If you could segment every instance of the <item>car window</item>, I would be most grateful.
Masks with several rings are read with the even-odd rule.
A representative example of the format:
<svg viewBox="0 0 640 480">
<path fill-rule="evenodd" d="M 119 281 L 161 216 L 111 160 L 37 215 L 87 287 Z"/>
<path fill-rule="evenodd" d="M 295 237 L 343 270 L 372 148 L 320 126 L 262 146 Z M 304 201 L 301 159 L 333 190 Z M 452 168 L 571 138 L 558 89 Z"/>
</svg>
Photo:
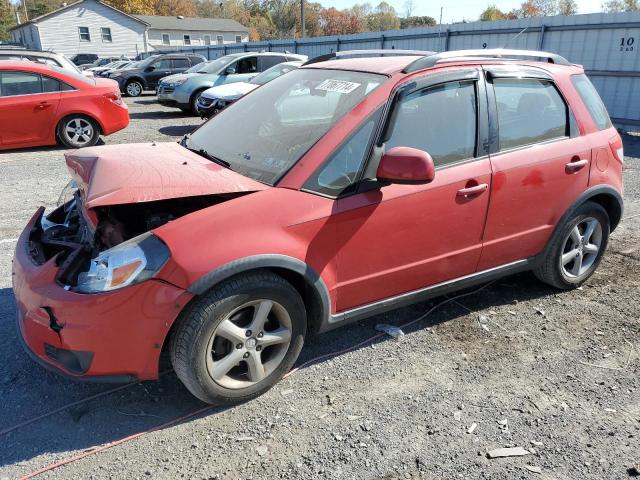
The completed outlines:
<svg viewBox="0 0 640 480">
<path fill-rule="evenodd" d="M 571 76 L 572 83 L 578 92 L 589 112 L 600 131 L 611 127 L 612 125 L 609 115 L 597 91 L 589 79 L 584 74 Z"/>
<path fill-rule="evenodd" d="M 195 56 L 191 56 L 193 57 L 189 57 L 191 64 L 192 65 L 196 65 L 200 64 L 205 61 L 203 58 Z"/>
<path fill-rule="evenodd" d="M 172 60 L 174 69 L 188 69 L 190 66 L 189 61 L 185 58 L 176 58 Z"/>
<path fill-rule="evenodd" d="M 432 156 L 435 167 L 474 157 L 476 149 L 477 107 L 475 81 L 456 81 L 435 86 L 409 94 L 397 106 L 396 119 L 389 138 L 385 144 L 385 150 L 400 146 L 416 148 L 427 152 Z"/>
<path fill-rule="evenodd" d="M 306 190 L 317 192 L 333 197 L 337 196 L 354 183 L 363 165 L 377 123 L 381 115 L 382 109 L 379 109 L 365 121 L 331 157 L 328 162 L 321 167 L 319 171 L 310 178 L 304 186 Z"/>
<path fill-rule="evenodd" d="M 167 70 L 171 68 L 171 60 L 169 59 L 162 59 L 153 63 L 152 66 L 157 70 L 163 70 L 167 69 Z"/>
<path fill-rule="evenodd" d="M 4 97 L 42 93 L 42 86 L 40 76 L 36 74 L 17 72 L 3 72 L 0 75 L 0 95 Z"/>
<path fill-rule="evenodd" d="M 42 75 L 42 91 L 47 93 L 50 92 L 56 92 L 61 90 L 61 82 L 57 79 Z"/>
<path fill-rule="evenodd" d="M 272 67 L 278 64 L 286 61 L 286 57 L 282 56 L 273 55 L 264 56 L 260 57 L 261 71 L 267 70 L 267 69 Z"/>
<path fill-rule="evenodd" d="M 253 73 L 257 72 L 257 57 L 248 57 L 238 60 L 236 67 L 236 74 L 242 74 Z"/>
<path fill-rule="evenodd" d="M 250 83 L 261 85 L 265 84 L 282 75 L 288 72 L 297 68 L 296 66 L 288 64 L 279 64 L 261 73 L 252 79 Z"/>
<path fill-rule="evenodd" d="M 567 106 L 551 81 L 546 80 L 519 78 L 497 78 L 493 80 L 497 107 L 500 150 L 508 149 L 537 143 L 561 137 L 567 135 Z"/>
</svg>

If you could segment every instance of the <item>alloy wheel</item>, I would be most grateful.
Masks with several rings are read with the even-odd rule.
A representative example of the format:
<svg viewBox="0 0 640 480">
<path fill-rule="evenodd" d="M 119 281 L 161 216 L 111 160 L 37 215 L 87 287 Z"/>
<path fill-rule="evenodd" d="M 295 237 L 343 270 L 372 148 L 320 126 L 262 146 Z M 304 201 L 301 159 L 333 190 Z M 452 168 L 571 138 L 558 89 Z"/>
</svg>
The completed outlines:
<svg viewBox="0 0 640 480">
<path fill-rule="evenodd" d="M 601 248 L 603 236 L 602 226 L 598 220 L 592 217 L 587 217 L 578 222 L 571 230 L 565 239 L 564 246 L 560 260 L 562 272 L 566 277 L 571 278 L 579 277 L 584 274 L 593 266 L 597 259 Z"/>
<path fill-rule="evenodd" d="M 265 379 L 280 365 L 288 350 L 292 335 L 292 323 L 288 311 L 276 301 L 261 299 L 247 302 L 235 309 L 220 322 L 208 342 L 206 364 L 208 373 L 214 381 L 225 388 L 238 389 L 249 387 Z"/>
<path fill-rule="evenodd" d="M 64 128 L 64 134 L 73 145 L 80 147 L 85 146 L 90 143 L 95 133 L 93 125 L 87 120 L 83 118 L 71 118 L 66 124 Z"/>
<path fill-rule="evenodd" d="M 140 84 L 137 82 L 130 82 L 126 87 L 127 94 L 133 97 L 139 96 L 142 92 L 142 88 Z"/>
</svg>

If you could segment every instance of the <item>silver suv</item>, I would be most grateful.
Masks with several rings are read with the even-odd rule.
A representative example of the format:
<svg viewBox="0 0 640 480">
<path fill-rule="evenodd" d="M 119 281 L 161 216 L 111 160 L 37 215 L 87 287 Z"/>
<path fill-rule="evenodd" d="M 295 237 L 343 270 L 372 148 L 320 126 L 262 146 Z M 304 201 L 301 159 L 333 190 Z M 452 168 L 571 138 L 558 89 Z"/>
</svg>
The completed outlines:
<svg viewBox="0 0 640 480">
<path fill-rule="evenodd" d="M 76 73 L 81 73 L 77 66 L 68 58 L 65 55 L 56 53 L 36 50 L 16 49 L 0 49 L 0 60 L 25 60 L 37 62 L 59 67 Z"/>
</svg>

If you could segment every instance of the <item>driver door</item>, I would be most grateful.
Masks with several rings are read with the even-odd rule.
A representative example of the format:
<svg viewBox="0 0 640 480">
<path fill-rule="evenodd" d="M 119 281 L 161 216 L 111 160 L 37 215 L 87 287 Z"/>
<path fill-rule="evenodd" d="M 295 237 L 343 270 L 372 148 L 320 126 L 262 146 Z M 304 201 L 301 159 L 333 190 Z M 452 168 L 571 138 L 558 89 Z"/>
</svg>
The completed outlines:
<svg viewBox="0 0 640 480">
<path fill-rule="evenodd" d="M 481 255 L 483 230 L 487 213 L 491 180 L 491 167 L 488 157 L 479 147 L 486 136 L 486 103 L 485 86 L 476 69 L 417 81 L 418 87 L 405 95 L 396 105 L 395 120 L 383 149 L 401 146 L 417 148 L 430 153 L 436 166 L 435 178 L 430 184 L 417 185 L 395 184 L 338 198 L 335 213 L 340 249 L 338 256 L 337 312 L 339 312 L 424 288 L 436 284 L 474 273 Z"/>
<path fill-rule="evenodd" d="M 227 72 L 230 72 L 231 68 L 234 73 L 227 73 L 225 77 L 224 83 L 247 82 L 258 74 L 258 58 L 255 56 L 238 59 L 239 60 L 227 67 Z"/>
<path fill-rule="evenodd" d="M 171 59 L 166 58 L 164 59 L 160 59 L 153 63 L 150 67 L 153 67 L 151 71 L 146 72 L 145 78 L 146 76 L 147 87 L 150 89 L 155 89 L 160 79 L 171 74 L 172 74 L 172 66 Z"/>
</svg>

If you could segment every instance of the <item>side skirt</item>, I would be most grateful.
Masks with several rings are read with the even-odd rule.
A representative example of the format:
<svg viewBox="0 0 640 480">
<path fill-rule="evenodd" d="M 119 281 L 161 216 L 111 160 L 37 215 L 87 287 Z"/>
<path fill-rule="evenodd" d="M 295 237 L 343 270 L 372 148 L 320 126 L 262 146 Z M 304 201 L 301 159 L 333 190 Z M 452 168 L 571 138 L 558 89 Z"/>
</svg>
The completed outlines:
<svg viewBox="0 0 640 480">
<path fill-rule="evenodd" d="M 333 329 L 374 315 L 383 313 L 416 303 L 424 301 L 456 291 L 475 286 L 509 275 L 529 270 L 535 266 L 535 258 L 525 259 L 471 274 L 400 295 L 392 297 L 332 315 L 321 325 L 319 332 L 325 332 Z"/>
</svg>

